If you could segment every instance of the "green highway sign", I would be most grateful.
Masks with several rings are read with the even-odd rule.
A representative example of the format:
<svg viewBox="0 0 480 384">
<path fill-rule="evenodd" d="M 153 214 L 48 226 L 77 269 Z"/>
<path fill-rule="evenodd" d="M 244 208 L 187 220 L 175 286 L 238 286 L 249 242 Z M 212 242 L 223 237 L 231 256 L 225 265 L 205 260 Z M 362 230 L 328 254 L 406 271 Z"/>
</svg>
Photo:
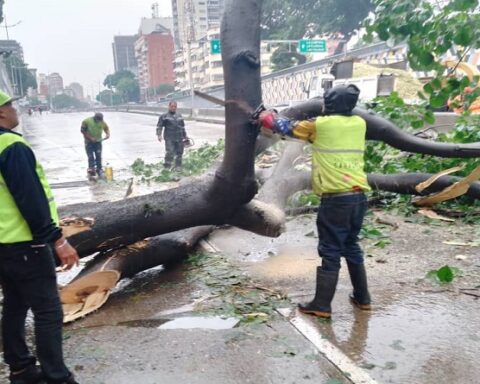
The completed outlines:
<svg viewBox="0 0 480 384">
<path fill-rule="evenodd" d="M 301 39 L 298 44 L 299 50 L 300 53 L 317 52 L 326 52 L 327 50 L 327 41 L 325 40 L 313 40 Z"/>
<path fill-rule="evenodd" d="M 213 39 L 210 41 L 211 47 L 211 53 L 214 54 L 220 54 L 221 52 L 221 44 L 219 39 Z"/>
</svg>

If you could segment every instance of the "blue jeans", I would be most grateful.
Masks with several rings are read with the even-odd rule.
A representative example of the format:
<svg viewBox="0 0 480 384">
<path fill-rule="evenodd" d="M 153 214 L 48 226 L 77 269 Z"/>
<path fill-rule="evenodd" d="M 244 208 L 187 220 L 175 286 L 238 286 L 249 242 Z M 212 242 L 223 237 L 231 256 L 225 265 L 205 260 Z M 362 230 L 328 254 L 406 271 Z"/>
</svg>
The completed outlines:
<svg viewBox="0 0 480 384">
<path fill-rule="evenodd" d="M 52 381 L 62 381 L 69 377 L 70 373 L 64 363 L 62 345 L 63 314 L 58 292 L 53 251 L 49 245 L 38 247 L 21 244 L 13 245 L 0 245 L 0 279 L 4 295 L 2 319 L 2 331 L 4 355 L 4 360 L 10 367 L 10 371 L 18 371 L 30 365 L 35 364 L 36 358 L 30 353 L 25 340 L 25 323 L 28 309 L 33 310 L 35 338 L 37 356 L 46 378 Z"/>
<path fill-rule="evenodd" d="M 86 142 L 85 145 L 85 149 L 87 154 L 88 160 L 88 168 L 93 170 L 95 167 L 97 172 L 102 171 L 102 143 L 100 142 Z"/>
<path fill-rule="evenodd" d="M 363 264 L 363 252 L 358 243 L 358 235 L 361 229 L 363 221 L 367 208 L 367 201 L 364 193 L 355 193 L 355 194 L 335 196 L 336 195 L 322 197 L 317 218 L 317 226 L 319 237 L 318 251 L 319 255 L 322 259 L 322 269 L 329 271 L 338 271 L 340 268 L 340 262 L 341 256 L 344 256 L 349 263 L 356 264 Z"/>
</svg>

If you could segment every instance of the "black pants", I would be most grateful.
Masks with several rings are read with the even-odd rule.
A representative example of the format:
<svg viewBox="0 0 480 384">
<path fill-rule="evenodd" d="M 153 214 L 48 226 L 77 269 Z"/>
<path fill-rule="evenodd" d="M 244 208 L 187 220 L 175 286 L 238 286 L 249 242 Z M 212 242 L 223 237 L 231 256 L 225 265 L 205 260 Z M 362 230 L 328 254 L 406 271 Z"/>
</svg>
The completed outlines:
<svg viewBox="0 0 480 384">
<path fill-rule="evenodd" d="M 102 143 L 100 142 L 86 142 L 85 144 L 85 148 L 88 158 L 88 168 L 92 170 L 96 169 L 97 173 L 102 171 Z"/>
<path fill-rule="evenodd" d="M 165 147 L 166 153 L 165 155 L 164 166 L 169 168 L 172 164 L 175 159 L 174 165 L 178 167 L 182 165 L 182 158 L 184 150 L 184 146 L 182 138 L 179 140 L 165 139 Z"/>
<path fill-rule="evenodd" d="M 340 196 L 322 197 L 317 218 L 317 226 L 319 237 L 318 251 L 319 255 L 322 259 L 322 269 L 330 271 L 338 271 L 340 268 L 340 262 L 341 256 L 344 256 L 349 263 L 358 264 L 363 264 L 364 260 L 363 256 L 363 252 L 358 243 L 358 235 L 361 229 L 363 221 L 367 208 L 367 202 L 366 197 L 362 192 L 350 195 Z"/>
<path fill-rule="evenodd" d="M 58 292 L 53 251 L 49 245 L 35 248 L 29 245 L 22 245 L 4 246 L 0 245 L 0 277 L 4 295 L 2 319 L 2 331 L 4 355 L 4 360 L 10 367 L 10 371 L 18 371 L 29 365 L 34 364 L 36 360 L 27 347 L 25 339 L 25 322 L 28 309 L 33 310 L 35 338 L 37 356 L 43 371 L 49 382 L 62 381 L 69 377 L 70 373 L 64 363 L 62 345 L 62 336 L 63 314 Z"/>
</svg>

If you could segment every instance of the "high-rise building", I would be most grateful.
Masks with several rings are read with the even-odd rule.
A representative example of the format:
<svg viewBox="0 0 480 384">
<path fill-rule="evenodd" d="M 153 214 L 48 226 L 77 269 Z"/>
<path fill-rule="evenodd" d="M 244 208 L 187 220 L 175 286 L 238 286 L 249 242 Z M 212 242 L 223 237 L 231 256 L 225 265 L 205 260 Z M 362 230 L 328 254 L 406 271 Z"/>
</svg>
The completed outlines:
<svg viewBox="0 0 480 384">
<path fill-rule="evenodd" d="M 182 91 L 188 91 L 191 87 L 189 81 L 189 59 L 192 72 L 192 83 L 194 89 L 207 90 L 213 87 L 223 86 L 224 82 L 223 67 L 221 54 L 212 52 L 210 41 L 216 39 L 220 39 L 220 27 L 218 26 L 209 29 L 205 37 L 192 43 L 189 50 L 176 50 L 174 62 L 175 86 Z M 272 52 L 269 41 L 262 41 L 260 45 L 261 63 L 261 74 L 265 75 L 271 72 L 271 58 Z"/>
<path fill-rule="evenodd" d="M 141 35 L 137 40 L 135 44 L 135 53 L 138 65 L 138 79 L 143 93 L 149 88 L 158 86 L 162 84 L 174 84 L 173 60 L 174 58 L 173 54 L 174 50 L 173 42 L 173 38 L 169 30 L 160 24 L 156 24 L 156 29 L 149 34 Z"/>
<path fill-rule="evenodd" d="M 165 28 L 169 30 L 172 35 L 173 33 L 173 17 L 159 17 L 145 18 L 144 16 L 141 20 L 139 31 L 139 35 L 147 35 L 153 33 L 161 27 Z"/>
<path fill-rule="evenodd" d="M 114 63 L 114 68 L 116 72 L 122 70 L 128 70 L 136 74 L 137 70 L 137 61 L 135 55 L 135 42 L 139 36 L 133 35 L 131 36 L 114 36 L 114 40 L 112 44 Z"/>
<path fill-rule="evenodd" d="M 23 61 L 24 59 L 23 49 L 20 43 L 15 40 L 0 40 L 0 53 L 6 52 L 10 52 L 14 55 L 19 58 Z"/>
<path fill-rule="evenodd" d="M 42 96 L 47 97 L 49 94 L 49 90 L 47 76 L 43 73 L 39 73 L 37 77 L 37 84 L 38 94 Z"/>
<path fill-rule="evenodd" d="M 209 29 L 220 25 L 221 18 L 223 14 L 224 6 L 224 0 L 172 0 L 173 28 L 176 49 L 181 49 L 189 38 L 191 42 L 200 40 L 206 36 Z"/>
<path fill-rule="evenodd" d="M 63 79 L 60 75 L 59 73 L 52 73 L 47 76 L 48 91 L 50 95 L 54 96 L 63 92 L 64 87 L 63 83 Z"/>
<path fill-rule="evenodd" d="M 84 99 L 84 90 L 82 85 L 76 82 L 72 82 L 67 88 L 71 90 L 73 93 L 73 97 L 81 101 Z"/>
</svg>

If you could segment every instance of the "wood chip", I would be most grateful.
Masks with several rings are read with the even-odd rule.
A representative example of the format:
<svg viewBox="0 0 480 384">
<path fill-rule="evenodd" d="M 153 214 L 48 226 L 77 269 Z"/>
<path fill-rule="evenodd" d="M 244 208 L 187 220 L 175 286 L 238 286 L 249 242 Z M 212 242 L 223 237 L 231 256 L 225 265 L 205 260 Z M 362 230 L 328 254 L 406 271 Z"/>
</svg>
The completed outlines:
<svg viewBox="0 0 480 384">
<path fill-rule="evenodd" d="M 445 170 L 434 175 L 425 181 L 420 183 L 415 186 L 416 191 L 420 193 L 431 185 L 441 177 L 464 169 L 465 165 L 466 164 L 462 164 L 462 165 Z"/>
<path fill-rule="evenodd" d="M 467 176 L 461 180 L 451 185 L 440 192 L 436 194 L 418 199 L 414 200 L 414 204 L 420 206 L 431 206 L 434 204 L 458 197 L 466 193 L 470 187 L 471 183 L 472 183 L 480 178 L 480 166 L 478 166 Z"/>
</svg>

